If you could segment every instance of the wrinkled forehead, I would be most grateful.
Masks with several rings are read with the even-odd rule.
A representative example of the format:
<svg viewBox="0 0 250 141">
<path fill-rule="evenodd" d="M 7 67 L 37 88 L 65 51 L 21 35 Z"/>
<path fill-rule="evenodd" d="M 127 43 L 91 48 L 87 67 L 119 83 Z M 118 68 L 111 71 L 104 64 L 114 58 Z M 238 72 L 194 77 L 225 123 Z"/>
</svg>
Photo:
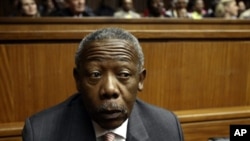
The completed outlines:
<svg viewBox="0 0 250 141">
<path fill-rule="evenodd" d="M 129 42 L 125 40 L 119 39 L 105 39 L 101 40 L 98 40 L 92 41 L 84 45 L 84 47 L 81 54 L 82 57 L 87 58 L 90 56 L 102 55 L 119 56 L 126 56 L 131 58 L 134 60 L 138 59 L 138 54 L 133 45 Z"/>
</svg>

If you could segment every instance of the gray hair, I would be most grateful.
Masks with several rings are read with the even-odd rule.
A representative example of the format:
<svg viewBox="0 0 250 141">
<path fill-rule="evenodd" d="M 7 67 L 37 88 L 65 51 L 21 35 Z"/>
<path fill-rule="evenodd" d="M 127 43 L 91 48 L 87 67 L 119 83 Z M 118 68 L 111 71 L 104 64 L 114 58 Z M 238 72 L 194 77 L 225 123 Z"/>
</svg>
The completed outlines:
<svg viewBox="0 0 250 141">
<path fill-rule="evenodd" d="M 81 56 L 84 49 L 88 44 L 94 41 L 102 40 L 107 39 L 119 39 L 124 40 L 130 43 L 134 48 L 137 54 L 138 60 L 139 58 L 138 68 L 140 71 L 143 67 L 144 63 L 144 55 L 141 47 L 138 40 L 135 36 L 128 32 L 120 28 L 117 28 L 112 27 L 108 28 L 105 28 L 97 30 L 95 32 L 88 34 L 85 38 L 84 37 L 80 43 L 75 55 L 75 61 L 76 67 L 79 67 L 82 60 L 81 61 Z"/>
</svg>

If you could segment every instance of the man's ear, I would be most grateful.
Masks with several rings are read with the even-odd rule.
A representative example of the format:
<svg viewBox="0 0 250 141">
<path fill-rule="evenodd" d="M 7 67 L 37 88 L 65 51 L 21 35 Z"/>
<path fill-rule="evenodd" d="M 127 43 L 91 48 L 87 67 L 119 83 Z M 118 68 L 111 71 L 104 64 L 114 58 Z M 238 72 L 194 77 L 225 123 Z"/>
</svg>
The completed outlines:
<svg viewBox="0 0 250 141">
<path fill-rule="evenodd" d="M 139 75 L 139 80 L 138 87 L 138 91 L 142 91 L 143 89 L 143 84 L 146 77 L 146 70 L 143 68 Z"/>
<path fill-rule="evenodd" d="M 80 92 L 80 76 L 79 72 L 77 68 L 74 68 L 73 71 L 73 73 L 76 85 L 77 90 Z"/>
</svg>

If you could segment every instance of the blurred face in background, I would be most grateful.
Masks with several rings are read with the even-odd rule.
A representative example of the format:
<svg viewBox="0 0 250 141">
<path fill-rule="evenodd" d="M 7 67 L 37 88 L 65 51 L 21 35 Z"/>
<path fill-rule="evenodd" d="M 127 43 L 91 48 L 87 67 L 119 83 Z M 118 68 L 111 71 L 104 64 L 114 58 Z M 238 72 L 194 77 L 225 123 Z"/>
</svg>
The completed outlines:
<svg viewBox="0 0 250 141">
<path fill-rule="evenodd" d="M 164 7 L 164 4 L 162 0 L 153 0 L 151 5 L 153 5 L 151 6 L 157 8 L 155 9 L 160 9 Z"/>
<path fill-rule="evenodd" d="M 33 17 L 31 16 L 36 16 L 38 13 L 37 5 L 35 1 L 33 0 L 20 0 L 21 4 L 21 11 L 24 16 L 29 16 Z"/>
<path fill-rule="evenodd" d="M 238 11 L 241 13 L 246 10 L 246 6 L 244 2 L 243 1 L 239 1 L 238 4 Z"/>
<path fill-rule="evenodd" d="M 85 8 L 85 0 L 66 0 L 67 3 L 69 7 L 72 11 L 73 13 L 78 14 L 84 12 Z"/>
<path fill-rule="evenodd" d="M 150 7 L 151 11 L 157 15 L 157 14 L 161 15 L 164 9 L 164 4 L 162 0 L 152 0 L 151 5 L 150 3 Z"/>
<path fill-rule="evenodd" d="M 131 0 L 123 0 L 123 9 L 126 11 L 132 10 L 133 8 L 133 1 Z"/>
<path fill-rule="evenodd" d="M 236 1 L 230 1 L 232 2 L 228 2 L 225 6 L 225 8 L 226 12 L 232 16 L 237 16 L 238 14 L 238 7 L 236 3 Z"/>
<path fill-rule="evenodd" d="M 53 9 L 55 7 L 53 1 L 51 0 L 46 0 L 45 5 L 46 3 L 46 5 L 49 9 Z"/>
<path fill-rule="evenodd" d="M 185 0 L 177 0 L 175 4 L 176 9 L 182 9 L 187 7 L 187 1 Z"/>
<path fill-rule="evenodd" d="M 201 13 L 204 8 L 204 4 L 203 0 L 196 0 L 195 7 L 194 5 L 194 10 Z"/>
</svg>

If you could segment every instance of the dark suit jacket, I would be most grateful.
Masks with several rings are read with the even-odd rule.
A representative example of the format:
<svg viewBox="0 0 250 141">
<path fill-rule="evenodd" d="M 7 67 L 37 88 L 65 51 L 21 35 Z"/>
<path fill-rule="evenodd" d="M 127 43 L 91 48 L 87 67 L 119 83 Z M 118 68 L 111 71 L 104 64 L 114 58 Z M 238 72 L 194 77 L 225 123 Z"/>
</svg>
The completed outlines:
<svg viewBox="0 0 250 141">
<path fill-rule="evenodd" d="M 94 129 L 91 120 L 83 106 L 80 94 L 76 94 L 71 97 L 64 102 L 56 106 L 44 111 L 34 115 L 26 120 L 22 135 L 23 137 L 23 141 L 95 141 L 96 139 Z M 176 117 L 172 112 L 161 109 L 145 103 L 137 99 L 128 122 L 127 141 L 183 141 L 183 137 L 181 128 L 179 123 Z"/>
</svg>

